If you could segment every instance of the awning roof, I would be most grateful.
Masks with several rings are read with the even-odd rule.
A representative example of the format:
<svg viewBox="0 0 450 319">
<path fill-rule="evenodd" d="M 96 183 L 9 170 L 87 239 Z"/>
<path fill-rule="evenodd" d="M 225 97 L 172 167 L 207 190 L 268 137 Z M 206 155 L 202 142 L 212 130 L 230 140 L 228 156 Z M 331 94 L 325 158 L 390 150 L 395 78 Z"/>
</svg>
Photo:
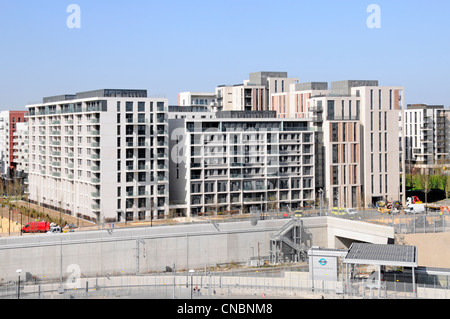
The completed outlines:
<svg viewBox="0 0 450 319">
<path fill-rule="evenodd" d="M 360 243 L 353 243 L 343 261 L 345 264 L 362 264 L 379 265 L 394 266 L 413 267 L 417 267 L 417 247 L 413 246 L 397 245 L 384 245 Z"/>
</svg>

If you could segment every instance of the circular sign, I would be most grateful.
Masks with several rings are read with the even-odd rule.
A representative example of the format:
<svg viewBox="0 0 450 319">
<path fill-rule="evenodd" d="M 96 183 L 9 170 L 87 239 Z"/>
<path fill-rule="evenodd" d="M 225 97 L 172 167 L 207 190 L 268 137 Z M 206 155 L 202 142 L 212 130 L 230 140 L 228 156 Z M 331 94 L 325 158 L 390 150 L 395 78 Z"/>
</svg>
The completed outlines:
<svg viewBox="0 0 450 319">
<path fill-rule="evenodd" d="M 325 266 L 327 263 L 326 259 L 323 258 L 319 260 L 320 265 Z"/>
</svg>

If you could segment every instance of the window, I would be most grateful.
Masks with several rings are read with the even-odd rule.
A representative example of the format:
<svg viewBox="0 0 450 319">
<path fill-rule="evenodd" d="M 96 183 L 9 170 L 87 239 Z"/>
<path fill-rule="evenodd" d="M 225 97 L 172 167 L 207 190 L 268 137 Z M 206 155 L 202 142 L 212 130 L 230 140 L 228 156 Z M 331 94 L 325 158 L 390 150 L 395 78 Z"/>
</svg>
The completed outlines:
<svg viewBox="0 0 450 319">
<path fill-rule="evenodd" d="M 328 116 L 330 119 L 334 119 L 335 114 L 334 109 L 334 100 L 329 100 L 327 105 L 328 111 Z"/>
<path fill-rule="evenodd" d="M 373 110 L 373 90 L 370 90 L 370 110 Z"/>
<path fill-rule="evenodd" d="M 390 90 L 389 97 L 389 109 L 392 110 L 392 90 Z"/>
<path fill-rule="evenodd" d="M 127 125 L 126 128 L 126 135 L 133 135 L 133 130 L 134 132 L 133 128 L 133 125 Z"/>
<path fill-rule="evenodd" d="M 338 142 L 338 123 L 332 123 L 332 142 Z"/>
<path fill-rule="evenodd" d="M 374 156 L 375 155 L 371 154 L 371 173 L 373 173 L 374 169 Z"/>
<path fill-rule="evenodd" d="M 339 145 L 335 144 L 332 147 L 332 160 L 333 164 L 337 164 L 339 162 L 338 158 L 339 160 Z"/>
<path fill-rule="evenodd" d="M 126 112 L 133 112 L 133 102 L 126 102 Z"/>
<path fill-rule="evenodd" d="M 371 135 L 371 152 L 374 152 L 374 136 L 372 132 Z"/>
<path fill-rule="evenodd" d="M 373 123 L 373 112 L 371 112 L 370 115 L 370 125 L 371 129 L 369 130 L 373 131 L 373 126 L 374 128 Z"/>
<path fill-rule="evenodd" d="M 145 102 L 138 102 L 138 112 L 145 112 Z"/>
<path fill-rule="evenodd" d="M 379 131 L 383 130 L 382 129 L 382 115 L 380 111 L 379 113 Z"/>
<path fill-rule="evenodd" d="M 352 119 L 352 101 L 349 101 L 349 109 L 348 113 L 349 115 L 349 119 Z"/>
<path fill-rule="evenodd" d="M 381 110 L 382 106 L 382 92 L 383 91 L 379 90 L 379 110 Z"/>
<path fill-rule="evenodd" d="M 339 170 L 338 166 L 333 166 L 332 169 L 332 173 L 333 185 L 338 185 L 338 178 Z"/>
<path fill-rule="evenodd" d="M 134 178 L 134 173 L 128 173 L 130 172 L 126 173 L 126 182 L 132 182 Z"/>
<path fill-rule="evenodd" d="M 346 130 L 347 128 L 346 123 L 343 123 L 343 130 L 342 128 L 343 137 L 342 141 L 345 142 L 346 140 Z"/>
</svg>

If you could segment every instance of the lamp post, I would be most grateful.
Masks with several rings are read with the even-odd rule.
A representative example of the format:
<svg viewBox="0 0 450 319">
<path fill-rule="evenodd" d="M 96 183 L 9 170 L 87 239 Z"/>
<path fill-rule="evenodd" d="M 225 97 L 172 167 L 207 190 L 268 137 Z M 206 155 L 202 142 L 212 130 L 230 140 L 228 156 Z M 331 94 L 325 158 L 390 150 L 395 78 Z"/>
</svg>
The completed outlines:
<svg viewBox="0 0 450 319">
<path fill-rule="evenodd" d="M 322 210 L 323 194 L 323 189 L 319 189 L 319 194 L 320 210 L 320 214 L 318 215 L 322 216 Z"/>
<path fill-rule="evenodd" d="M 192 269 L 190 270 L 189 271 L 191 278 L 191 290 L 190 288 L 191 292 L 190 299 L 193 299 L 193 273 L 195 273 L 195 270 Z"/>
<path fill-rule="evenodd" d="M 17 275 L 18 273 L 18 286 L 17 295 L 17 299 L 20 299 L 20 276 L 22 271 L 23 270 L 19 269 L 17 270 L 16 271 Z"/>
</svg>

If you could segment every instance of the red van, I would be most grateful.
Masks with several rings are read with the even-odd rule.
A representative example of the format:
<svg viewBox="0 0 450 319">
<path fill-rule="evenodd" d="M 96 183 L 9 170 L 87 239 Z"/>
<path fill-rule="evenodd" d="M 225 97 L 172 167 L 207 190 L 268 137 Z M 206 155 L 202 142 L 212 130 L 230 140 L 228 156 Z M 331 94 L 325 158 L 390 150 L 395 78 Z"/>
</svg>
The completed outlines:
<svg viewBox="0 0 450 319">
<path fill-rule="evenodd" d="M 22 232 L 25 233 L 45 233 L 50 230 L 50 223 L 48 222 L 31 222 L 22 228 Z"/>
</svg>

